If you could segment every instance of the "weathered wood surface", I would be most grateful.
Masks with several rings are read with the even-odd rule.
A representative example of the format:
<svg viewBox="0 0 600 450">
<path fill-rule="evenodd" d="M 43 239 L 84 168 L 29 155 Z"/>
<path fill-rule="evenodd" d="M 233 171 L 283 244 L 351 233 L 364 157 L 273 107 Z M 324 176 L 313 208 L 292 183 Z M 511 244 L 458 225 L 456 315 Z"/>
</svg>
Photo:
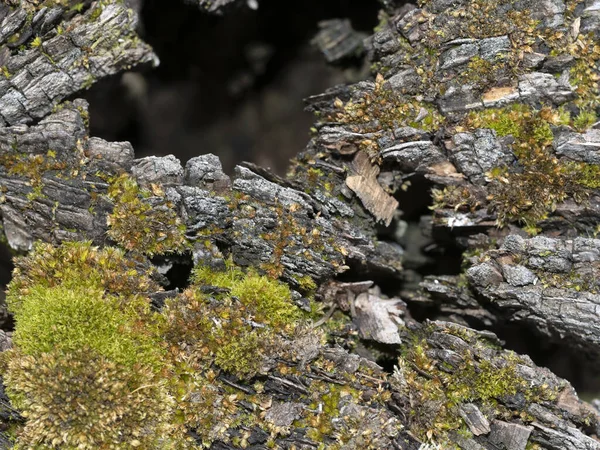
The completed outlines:
<svg viewBox="0 0 600 450">
<path fill-rule="evenodd" d="M 268 448 L 419 449 L 425 442 L 467 449 L 600 449 L 598 410 L 578 399 L 570 384 L 524 357 L 505 350 L 492 332 L 471 330 L 465 324 L 488 330 L 505 320 L 522 322 L 546 339 L 598 358 L 600 338 L 596 274 L 600 240 L 593 238 L 600 215 L 596 124 L 599 11 L 595 2 L 549 0 L 485 2 L 429 0 L 421 2 L 421 8 L 385 4 L 390 16 L 365 43 L 378 78 L 351 86 L 340 86 L 306 100 L 319 117 L 315 133 L 285 179 L 251 165 L 239 166 L 230 178 L 213 155 L 197 156 L 183 165 L 174 157 L 136 159 L 129 143 L 111 143 L 88 135 L 87 104 L 82 100 L 58 104 L 96 79 L 141 63 L 156 62 L 151 50 L 133 34 L 137 16 L 118 2 L 85 2 L 80 14 L 64 6 L 45 8 L 30 2 L 0 6 L 0 99 L 0 171 L 2 223 L 9 247 L 26 254 L 37 240 L 52 243 L 87 240 L 147 254 L 163 272 L 183 258 L 169 253 L 183 250 L 188 261 L 219 263 L 230 255 L 239 266 L 254 267 L 291 285 L 297 305 L 305 306 L 314 279 L 319 299 L 346 315 L 343 331 L 322 323 L 331 335 L 327 345 L 310 333 L 286 340 L 279 355 L 270 355 L 254 379 L 238 379 L 221 370 L 214 384 L 215 404 L 223 405 L 233 389 L 243 400 L 210 412 L 222 422 L 203 436 L 189 432 L 215 449 Z M 416 289 L 402 267 L 402 212 L 413 188 L 424 180 L 434 189 L 432 211 L 426 230 L 438 247 L 456 246 L 470 253 L 464 276 L 427 276 Z M 143 189 L 144 224 L 128 216 L 117 185 L 124 173 Z M 389 374 L 367 358 L 350 353 L 356 334 L 367 343 L 383 345 L 397 367 Z M 438 305 L 437 315 L 456 322 L 428 321 L 420 324 L 410 317 L 410 305 Z M 5 423 L 19 422 L 18 414 L 7 407 L 1 416 Z M 216 11 L 230 2 L 200 2 L 200 6 Z M 154 293 L 152 299 L 178 298 L 179 292 Z M 396 296 L 390 299 L 376 287 L 379 283 Z"/>
</svg>

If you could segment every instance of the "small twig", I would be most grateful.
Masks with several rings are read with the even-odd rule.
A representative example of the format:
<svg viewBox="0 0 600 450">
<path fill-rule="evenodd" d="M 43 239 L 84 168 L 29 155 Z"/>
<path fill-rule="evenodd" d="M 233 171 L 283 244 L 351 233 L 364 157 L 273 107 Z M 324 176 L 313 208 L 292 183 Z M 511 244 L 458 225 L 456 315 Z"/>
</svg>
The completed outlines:
<svg viewBox="0 0 600 450">
<path fill-rule="evenodd" d="M 224 383 L 241 391 L 249 395 L 254 395 L 255 393 L 253 390 L 247 387 L 238 384 L 226 379 L 226 378 L 221 377 L 217 378 Z"/>
<path fill-rule="evenodd" d="M 302 375 L 312 379 L 316 379 L 321 381 L 325 381 L 336 384 L 344 386 L 346 385 L 346 383 L 330 378 L 325 375 L 318 375 L 307 373 Z"/>
<path fill-rule="evenodd" d="M 143 385 L 133 390 L 129 395 L 130 396 L 136 393 L 137 391 L 148 388 L 159 386 L 162 383 L 154 383 L 156 384 Z"/>
<path fill-rule="evenodd" d="M 335 311 L 336 311 L 337 307 L 334 303 L 332 305 L 328 312 L 320 319 L 317 322 L 313 323 L 312 328 L 317 328 L 322 325 L 330 319 Z"/>
<path fill-rule="evenodd" d="M 302 386 L 292 382 L 286 379 L 277 377 L 273 375 L 269 375 L 268 378 L 279 382 L 289 386 L 297 389 L 303 393 L 308 395 L 309 391 Z"/>
<path fill-rule="evenodd" d="M 8 409 L 19 416 L 19 418 L 23 418 L 22 417 L 19 411 L 13 407 L 8 403 L 2 400 L 0 400 L 0 405 Z"/>
<path fill-rule="evenodd" d="M 356 375 L 361 377 L 362 378 L 367 379 L 374 382 L 384 384 L 382 383 L 387 383 L 387 381 L 379 379 L 357 372 Z"/>
<path fill-rule="evenodd" d="M 422 376 L 428 379 L 433 380 L 435 377 L 426 372 L 421 369 L 415 364 L 411 362 L 410 364 L 413 369 L 414 370 Z"/>
</svg>

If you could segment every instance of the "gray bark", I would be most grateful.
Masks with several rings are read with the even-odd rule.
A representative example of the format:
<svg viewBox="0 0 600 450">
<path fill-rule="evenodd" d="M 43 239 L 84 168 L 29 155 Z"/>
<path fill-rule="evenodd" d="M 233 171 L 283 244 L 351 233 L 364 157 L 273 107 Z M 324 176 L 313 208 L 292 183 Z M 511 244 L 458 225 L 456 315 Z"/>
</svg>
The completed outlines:
<svg viewBox="0 0 600 450">
<path fill-rule="evenodd" d="M 576 351 L 597 356 L 600 340 L 596 278 L 600 241 L 570 235 L 593 232 L 600 215 L 597 188 L 586 188 L 584 201 L 570 191 L 538 223 L 540 237 L 523 238 L 524 223 L 513 217 L 498 231 L 498 210 L 489 194 L 496 189 L 487 172 L 502 165 L 522 172 L 513 139 L 485 127 L 470 131 L 460 126 L 467 112 L 511 104 L 563 106 L 577 115 L 583 94 L 568 80 L 574 55 L 556 55 L 534 36 L 539 32 L 559 32 L 577 37 L 584 32 L 597 44 L 598 9 L 581 1 L 567 14 L 562 1 L 501 2 L 486 14 L 493 31 L 472 30 L 471 2 L 431 0 L 421 8 L 404 8 L 366 42 L 370 59 L 386 76 L 351 86 L 340 86 L 308 99 L 309 107 L 320 114 L 316 133 L 286 179 L 249 164 L 238 166 L 229 178 L 214 155 L 196 156 L 184 166 L 173 156 L 136 159 L 130 143 L 108 142 L 88 135 L 87 104 L 82 100 L 57 104 L 95 80 L 140 63 L 156 62 L 151 50 L 134 35 L 136 16 L 120 4 L 86 3 L 80 15 L 58 8 L 41 8 L 27 21 L 32 6 L 0 7 L 0 63 L 8 72 L 0 82 L 0 169 L 2 225 L 10 248 L 26 253 L 37 239 L 54 244 L 75 240 L 90 240 L 99 245 L 113 245 L 107 220 L 118 200 L 107 195 L 111 179 L 126 172 L 151 194 L 142 200 L 158 214 L 168 211 L 184 224 L 193 262 L 218 261 L 230 255 L 237 264 L 270 272 L 294 288 L 299 306 L 307 290 L 302 277 L 310 276 L 318 285 L 320 300 L 350 316 L 350 330 L 339 339 L 351 342 L 354 330 L 365 343 L 382 345 L 395 359 L 395 370 L 389 374 L 372 361 L 334 345 L 297 339 L 259 375 L 269 404 L 263 417 L 271 426 L 290 429 L 274 438 L 280 448 L 310 449 L 338 444 L 345 449 L 383 448 L 416 449 L 446 429 L 445 440 L 462 449 L 523 449 L 534 444 L 545 449 L 599 449 L 600 415 L 592 406 L 580 400 L 570 384 L 530 360 L 502 348 L 503 343 L 491 332 L 474 330 L 460 324 L 477 322 L 481 328 L 492 328 L 502 319 L 522 322 L 549 340 L 568 341 Z M 466 276 L 426 277 L 418 288 L 396 289 L 398 297 L 388 298 L 369 280 L 400 286 L 408 274 L 402 268 L 400 191 L 410 181 L 424 180 L 439 189 L 464 189 L 466 200 L 434 204 L 427 231 L 439 247 L 451 244 L 465 249 L 488 248 L 482 256 L 472 259 Z M 597 163 L 598 134 L 591 124 L 582 132 L 567 124 L 552 127 L 552 151 L 559 164 L 578 162 Z M 355 390 L 354 395 L 341 395 L 332 418 L 325 414 L 321 397 L 314 413 L 332 424 L 317 438 L 295 422 L 312 407 L 307 395 L 318 381 Z M 227 429 L 211 444 L 214 449 L 240 448 L 235 439 L 245 434 L 247 448 L 265 448 L 272 428 L 237 425 Z M 514 50 L 510 42 L 521 32 L 531 37 L 530 49 L 515 60 L 514 72 L 494 63 Z M 416 322 L 405 305 L 436 305 L 442 321 Z M 253 380 L 240 380 L 221 374 L 218 396 L 227 395 L 224 385 L 249 395 L 255 394 Z M 378 95 L 386 95 L 349 121 L 353 106 Z M 252 405 L 240 401 L 230 418 L 259 413 Z M 469 81 L 462 76 L 483 60 L 489 70 Z M 399 109 L 413 101 L 414 111 L 375 111 L 392 103 Z M 149 224 L 152 233 L 168 232 L 172 224 Z M 0 418 L 7 423 L 18 419 L 7 405 Z M 230 2 L 200 2 L 213 12 Z M 158 263 L 168 268 L 177 258 L 164 254 Z M 280 364 L 298 369 L 296 374 L 281 371 Z M 161 297 L 178 293 L 155 293 L 156 304 Z M 387 239 L 376 229 L 385 226 Z M 335 278 L 343 272 L 350 281 Z M 597 75 L 596 58 L 591 69 Z"/>
</svg>

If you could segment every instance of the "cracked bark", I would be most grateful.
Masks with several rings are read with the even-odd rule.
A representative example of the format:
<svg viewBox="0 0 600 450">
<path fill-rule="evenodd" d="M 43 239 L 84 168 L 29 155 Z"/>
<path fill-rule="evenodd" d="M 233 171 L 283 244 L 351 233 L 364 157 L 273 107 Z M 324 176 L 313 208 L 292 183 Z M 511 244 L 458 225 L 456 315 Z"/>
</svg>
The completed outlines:
<svg viewBox="0 0 600 450">
<path fill-rule="evenodd" d="M 0 8 L 0 117 L 0 171 L 2 224 L 9 247 L 27 253 L 36 240 L 52 243 L 89 240 L 100 246 L 120 244 L 112 240 L 108 218 L 118 200 L 107 195 L 111 178 L 126 172 L 151 194 L 143 199 L 155 211 L 169 210 L 184 224 L 194 264 L 231 257 L 240 266 L 258 268 L 287 282 L 296 292 L 295 301 L 303 306 L 303 277 L 310 276 L 317 284 L 320 299 L 351 318 L 346 330 L 335 343 L 349 343 L 356 331 L 363 340 L 387 345 L 386 351 L 394 356 L 396 368 L 389 374 L 371 360 L 334 345 L 303 339 L 288 341 L 279 361 L 269 361 L 258 378 L 268 401 L 260 405 L 240 401 L 228 419 L 250 414 L 261 418 L 249 426 L 232 424 L 210 444 L 215 449 L 252 448 L 265 448 L 270 437 L 279 448 L 385 448 L 414 449 L 435 440 L 464 449 L 599 449 L 600 416 L 595 408 L 579 399 L 570 384 L 530 360 L 504 349 L 493 333 L 469 328 L 492 329 L 501 319 L 522 322 L 545 338 L 597 357 L 599 345 L 597 276 L 600 240 L 576 235 L 594 232 L 600 214 L 597 187 L 560 199 L 537 224 L 539 236 L 526 238 L 523 222 L 512 216 L 498 231 L 498 207 L 490 196 L 495 182 L 488 172 L 505 165 L 524 173 L 511 136 L 500 136 L 492 128 L 463 126 L 467 112 L 519 103 L 534 107 L 563 107 L 574 115 L 596 99 L 597 84 L 585 92 L 568 81 L 575 59 L 593 57 L 579 54 L 576 46 L 597 45 L 598 9 L 582 1 L 532 0 L 526 9 L 519 3 L 501 2 L 490 36 L 470 26 L 477 14 L 467 3 L 430 0 L 421 7 L 396 9 L 393 2 L 383 2 L 392 17 L 366 42 L 370 61 L 386 75 L 351 86 L 341 86 L 307 100 L 320 117 L 316 132 L 285 180 L 251 164 L 238 166 L 231 178 L 223 172 L 216 155 L 197 156 L 182 166 L 174 156 L 136 159 L 130 143 L 111 143 L 88 135 L 86 101 L 60 102 L 98 79 L 137 64 L 157 62 L 150 48 L 134 35 L 136 15 L 118 2 L 85 2 L 80 14 L 63 7 L 39 8 L 27 3 Z M 396 289 L 397 298 L 386 298 L 372 281 L 401 286 L 407 276 L 401 265 L 405 253 L 396 240 L 380 238 L 377 221 L 399 227 L 403 205 L 395 203 L 407 181 L 424 179 L 438 189 L 465 189 L 458 201 L 447 194 L 434 205 L 427 231 L 439 249 L 451 245 L 480 253 L 470 258 L 466 275 L 426 276 L 417 288 Z M 599 136 L 594 123 L 579 132 L 572 123 L 552 124 L 549 150 L 558 163 L 575 162 L 598 164 Z M 342 394 L 328 418 L 320 397 L 313 412 L 309 394 L 318 382 L 353 389 L 354 395 Z M 254 382 L 220 373 L 220 382 L 251 397 L 256 394 Z M 537 36 L 543 33 L 562 33 L 571 39 L 558 56 Z M 406 305 L 435 305 L 437 314 L 420 324 L 412 318 Z M 301 419 L 330 420 L 330 425 L 317 437 Z M 154 261 L 163 271 L 177 262 L 177 255 L 164 255 Z M 514 58 L 514 72 L 493 62 L 506 53 Z M 377 111 L 373 99 L 396 104 L 397 111 Z M 481 61 L 489 62 L 486 73 L 464 78 Z M 231 2 L 199 2 L 201 6 L 215 12 Z M 6 424 L 19 419 L 8 406 L 0 416 Z M 152 297 L 157 305 L 177 292 L 156 292 Z M 529 47 L 515 50 L 511 38 Z M 399 110 L 413 101 L 413 110 Z"/>
</svg>

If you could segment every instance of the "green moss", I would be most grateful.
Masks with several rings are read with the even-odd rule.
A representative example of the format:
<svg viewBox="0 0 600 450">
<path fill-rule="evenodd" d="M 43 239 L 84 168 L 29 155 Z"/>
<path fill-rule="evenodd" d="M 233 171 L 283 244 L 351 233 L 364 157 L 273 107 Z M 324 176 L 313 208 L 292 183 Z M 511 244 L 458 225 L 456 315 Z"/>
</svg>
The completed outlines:
<svg viewBox="0 0 600 450">
<path fill-rule="evenodd" d="M 519 375 L 517 367 L 523 361 L 513 352 L 505 352 L 501 358 L 493 358 L 480 360 L 468 351 L 461 350 L 460 346 L 456 347 L 458 366 L 439 367 L 429 353 L 429 345 L 425 337 L 413 336 L 412 342 L 408 344 L 398 362 L 398 368 L 405 383 L 402 388 L 410 396 L 412 408 L 408 426 L 411 432 L 421 439 L 451 444 L 449 432 L 463 430 L 464 424 L 458 411 L 460 405 L 466 403 L 475 403 L 483 411 L 489 411 L 495 416 L 487 419 L 512 417 L 512 412 L 498 402 L 504 398 L 521 393 L 527 396 L 527 401 L 533 402 L 546 401 L 555 398 L 556 393 L 543 386 L 532 387 L 529 382 Z M 449 332 L 477 347 L 489 347 L 486 343 L 477 342 L 478 337 L 467 330 L 463 333 L 456 334 L 456 329 Z"/>
<path fill-rule="evenodd" d="M 55 248 L 47 244 L 38 244 L 31 255 L 15 260 L 15 275 L 8 288 L 7 303 L 15 318 L 14 349 L 3 354 L 3 375 L 11 401 L 27 420 L 18 437 L 19 448 L 59 448 L 63 449 L 136 448 L 160 449 L 166 443 L 184 442 L 183 429 L 173 420 L 174 402 L 167 383 L 172 367 L 161 338 L 163 319 L 159 314 L 151 311 L 149 300 L 137 291 L 152 286 L 142 272 L 135 271 L 135 260 L 128 268 L 121 251 L 99 250 L 88 243 L 71 243 Z M 122 288 L 120 295 L 109 293 Z"/>
<path fill-rule="evenodd" d="M 78 2 L 80 3 L 75 3 L 69 10 L 69 12 L 76 12 L 81 13 L 83 10 L 84 6 L 85 6 L 83 2 Z"/>
<path fill-rule="evenodd" d="M 315 281 L 308 274 L 303 276 L 294 276 L 293 278 L 296 283 L 298 287 L 303 293 L 308 294 L 313 293 L 317 288 Z"/>
<path fill-rule="evenodd" d="M 80 285 L 49 287 L 36 286 L 29 289 L 29 293 L 21 299 L 15 318 L 17 326 L 14 335 L 14 344 L 26 355 L 37 356 L 54 350 L 69 353 L 86 347 L 98 354 L 126 367 L 131 367 L 140 361 L 159 367 L 161 358 L 159 342 L 137 329 L 137 314 L 121 310 L 121 304 L 117 298 L 106 296 L 101 288 L 80 279 Z M 131 305 L 135 310 L 139 305 Z"/>
<path fill-rule="evenodd" d="M 390 16 L 385 11 L 381 10 L 378 15 L 379 21 L 379 22 L 374 28 L 372 32 L 377 33 L 385 29 L 388 25 L 390 20 Z"/>
<path fill-rule="evenodd" d="M 467 364 L 459 377 L 454 377 L 448 386 L 446 393 L 447 398 L 456 405 L 466 402 L 475 401 L 487 402 L 507 396 L 515 395 L 519 389 L 525 388 L 523 382 L 518 377 L 516 371 L 516 365 L 510 364 L 500 367 L 496 367 L 489 361 L 480 361 L 478 367 L 474 364 Z"/>
<path fill-rule="evenodd" d="M 472 194 L 468 187 L 464 186 L 447 186 L 442 189 L 431 189 L 432 204 L 429 209 L 435 210 L 438 209 L 451 208 L 457 211 L 474 211 L 480 206 L 478 201 Z"/>
<path fill-rule="evenodd" d="M 311 167 L 307 169 L 307 180 L 312 184 L 317 184 L 325 175 L 325 173 L 320 169 L 319 169 Z"/>
<path fill-rule="evenodd" d="M 599 283 L 593 275 L 583 275 L 573 270 L 571 272 L 559 274 L 541 271 L 536 271 L 536 274 L 544 287 L 551 287 L 563 289 L 571 289 L 578 292 L 583 291 L 595 294 L 599 293 Z"/>
<path fill-rule="evenodd" d="M 544 108 L 537 111 L 526 105 L 515 104 L 505 108 L 493 109 L 469 113 L 466 122 L 467 129 L 488 128 L 495 130 L 500 137 L 511 136 L 515 139 L 512 148 L 520 166 L 517 170 L 505 166 L 492 169 L 487 175 L 490 181 L 488 198 L 496 212 L 498 224 L 502 226 L 511 221 L 518 221 L 524 224 L 526 230 L 535 234 L 539 228 L 538 222 L 544 219 L 555 209 L 556 205 L 570 196 L 580 203 L 589 195 L 590 190 L 600 185 L 596 177 L 600 170 L 598 166 L 584 163 L 559 160 L 553 153 L 551 145 L 553 141 L 552 126 L 563 125 L 569 119 L 569 125 L 575 127 L 585 126 L 596 117 L 584 111 L 575 119 L 567 118 L 565 111 Z"/>
<path fill-rule="evenodd" d="M 470 127 L 489 128 L 494 130 L 498 135 L 502 137 L 510 135 L 516 139 L 523 140 L 533 138 L 536 142 L 541 140 L 543 145 L 552 141 L 553 135 L 548 122 L 539 117 L 528 105 L 516 103 L 507 107 L 498 109 L 492 108 L 470 113 L 467 120 Z"/>
<path fill-rule="evenodd" d="M 226 271 L 216 271 L 204 266 L 199 266 L 193 271 L 192 286 L 184 292 L 181 298 L 167 304 L 165 311 L 168 323 L 167 339 L 172 342 L 185 342 L 197 357 L 196 364 L 210 366 L 213 362 L 219 368 L 243 378 L 250 378 L 260 371 L 263 359 L 277 348 L 278 336 L 291 334 L 301 322 L 304 313 L 292 303 L 290 290 L 285 284 L 260 275 L 251 270 L 246 273 L 229 262 Z M 203 286 L 212 286 L 222 289 L 211 295 L 203 293 Z"/>
<path fill-rule="evenodd" d="M 295 323 L 300 317 L 300 311 L 295 307 L 290 307 L 291 294 L 288 286 L 284 283 L 272 280 L 265 276 L 260 275 L 251 269 L 246 273 L 239 268 L 234 266 L 232 262 L 228 261 L 226 271 L 215 271 L 205 266 L 197 266 L 194 270 L 192 276 L 192 282 L 198 286 L 209 285 L 229 289 L 231 295 L 235 297 L 246 307 L 253 309 L 253 315 L 257 320 L 279 328 Z"/>
<path fill-rule="evenodd" d="M 114 203 L 114 208 L 107 220 L 109 227 L 108 235 L 127 250 L 135 250 L 148 255 L 182 252 L 190 246 L 185 236 L 186 228 L 168 201 L 164 197 L 164 192 L 157 186 L 154 193 L 139 187 L 136 181 L 127 174 L 123 174 L 112 180 L 109 187 L 108 194 Z M 153 206 L 147 199 L 154 194 L 161 200 L 160 204 Z"/>
</svg>

